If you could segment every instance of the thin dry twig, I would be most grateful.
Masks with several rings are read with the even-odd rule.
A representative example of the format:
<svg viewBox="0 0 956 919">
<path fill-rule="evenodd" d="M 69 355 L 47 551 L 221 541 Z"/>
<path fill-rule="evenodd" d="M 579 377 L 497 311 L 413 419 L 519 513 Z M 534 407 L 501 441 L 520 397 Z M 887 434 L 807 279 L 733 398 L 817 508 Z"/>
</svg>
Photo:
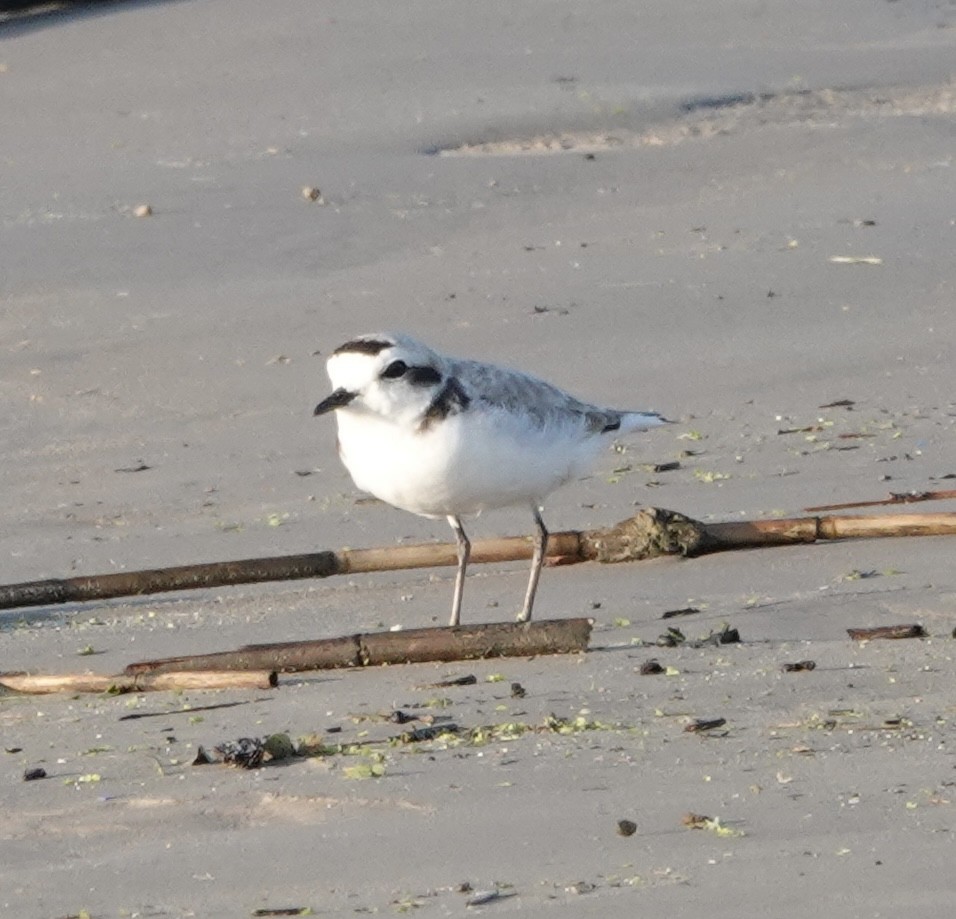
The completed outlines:
<svg viewBox="0 0 956 919">
<path fill-rule="evenodd" d="M 891 493 L 887 499 L 852 502 L 810 507 L 804 508 L 808 512 L 818 512 L 853 509 L 876 506 L 884 506 L 906 504 L 935 500 L 946 500 L 956 498 L 956 490 L 939 490 L 933 491 Z"/>
</svg>

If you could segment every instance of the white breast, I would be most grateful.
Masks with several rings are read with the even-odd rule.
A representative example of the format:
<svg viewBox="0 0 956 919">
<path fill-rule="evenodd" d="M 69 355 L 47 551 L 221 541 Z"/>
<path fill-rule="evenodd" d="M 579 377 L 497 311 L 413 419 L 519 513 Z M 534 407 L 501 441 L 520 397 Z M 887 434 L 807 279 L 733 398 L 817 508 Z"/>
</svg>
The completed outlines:
<svg viewBox="0 0 956 919">
<path fill-rule="evenodd" d="M 388 503 L 417 514 L 432 517 L 472 514 L 483 510 L 519 504 L 537 503 L 557 487 L 585 471 L 603 440 L 583 430 L 580 424 L 534 428 L 504 412 L 492 410 L 472 410 L 439 420 L 423 431 L 372 415 L 338 411 L 340 454 L 356 485 Z"/>
</svg>

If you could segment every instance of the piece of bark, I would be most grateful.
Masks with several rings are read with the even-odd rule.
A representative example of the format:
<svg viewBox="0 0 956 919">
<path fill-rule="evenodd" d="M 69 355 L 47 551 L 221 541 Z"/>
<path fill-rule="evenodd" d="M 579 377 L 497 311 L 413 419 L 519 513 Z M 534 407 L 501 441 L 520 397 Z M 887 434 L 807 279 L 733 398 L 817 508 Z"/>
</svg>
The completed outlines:
<svg viewBox="0 0 956 919">
<path fill-rule="evenodd" d="M 690 607 L 686 607 L 684 608 L 668 610 L 663 613 L 660 618 L 665 619 L 673 618 L 683 616 L 696 614 L 700 612 L 700 608 Z"/>
<path fill-rule="evenodd" d="M 427 689 L 456 687 L 460 686 L 473 685 L 477 683 L 477 677 L 471 674 L 427 684 L 417 688 L 427 688 Z"/>
<path fill-rule="evenodd" d="M 811 517 L 704 524 L 667 509 L 648 508 L 610 528 L 587 531 L 566 531 L 550 535 L 547 548 L 548 564 L 571 564 L 589 561 L 612 563 L 649 559 L 667 555 L 696 556 L 716 552 L 850 538 L 943 535 L 956 535 L 956 513 Z M 0 585 L 0 609 L 86 601 L 164 592 L 270 581 L 328 577 L 333 575 L 457 565 L 457 547 L 450 543 L 333 551 L 269 558 L 260 558 Z M 471 564 L 523 560 L 531 558 L 533 547 L 529 537 L 504 537 L 474 542 L 470 558 Z"/>
<path fill-rule="evenodd" d="M 869 628 L 850 628 L 846 631 L 852 640 L 892 639 L 902 639 L 926 637 L 927 633 L 921 625 L 916 624 L 875 627 Z"/>
<path fill-rule="evenodd" d="M 803 660 L 803 661 L 783 663 L 782 670 L 785 672 L 798 672 L 811 671 L 816 668 L 816 663 L 812 660 Z"/>
<path fill-rule="evenodd" d="M 684 727 L 684 731 L 692 733 L 704 732 L 716 729 L 726 725 L 726 719 L 720 717 L 712 719 L 697 719 Z"/>
<path fill-rule="evenodd" d="M 563 620 L 541 620 L 518 623 L 491 623 L 451 628 L 446 627 L 359 634 L 341 638 L 250 645 L 231 651 L 139 662 L 128 665 L 124 673 L 131 674 L 210 669 L 225 670 L 267 669 L 288 672 L 411 663 L 570 653 L 586 651 L 593 622 L 587 617 Z"/>
<path fill-rule="evenodd" d="M 60 692 L 79 693 L 120 693 L 176 690 L 247 689 L 267 689 L 277 686 L 277 673 L 262 670 L 241 672 L 204 670 L 203 671 L 108 675 L 102 674 L 46 674 L 0 673 L 0 685 L 17 692 L 33 694 L 47 694 Z"/>
</svg>

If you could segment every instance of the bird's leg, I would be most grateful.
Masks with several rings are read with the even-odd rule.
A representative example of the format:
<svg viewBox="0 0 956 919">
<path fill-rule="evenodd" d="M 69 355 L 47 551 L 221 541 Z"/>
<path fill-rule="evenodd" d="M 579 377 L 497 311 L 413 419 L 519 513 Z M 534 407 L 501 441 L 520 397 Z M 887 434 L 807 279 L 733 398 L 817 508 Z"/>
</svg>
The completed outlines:
<svg viewBox="0 0 956 919">
<path fill-rule="evenodd" d="M 454 627 L 459 625 L 466 567 L 470 556 L 471 544 L 463 529 L 460 518 L 449 515 L 447 519 L 455 533 L 457 547 L 458 565 L 453 598 L 452 612 L 450 622 L 450 626 Z"/>
<path fill-rule="evenodd" d="M 532 507 L 536 530 L 530 576 L 523 609 L 517 618 L 521 622 L 530 620 L 536 592 L 548 542 L 549 535 L 537 506 Z"/>
</svg>

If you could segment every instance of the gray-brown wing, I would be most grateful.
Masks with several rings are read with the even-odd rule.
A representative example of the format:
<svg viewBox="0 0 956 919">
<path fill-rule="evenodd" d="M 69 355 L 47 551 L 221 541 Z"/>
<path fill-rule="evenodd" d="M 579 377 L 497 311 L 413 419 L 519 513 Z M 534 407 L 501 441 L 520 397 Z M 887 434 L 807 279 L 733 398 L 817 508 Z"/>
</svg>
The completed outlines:
<svg viewBox="0 0 956 919">
<path fill-rule="evenodd" d="M 511 415 L 537 428 L 582 424 L 587 431 L 597 434 L 617 430 L 621 423 L 621 412 L 608 410 L 580 401 L 552 384 L 530 375 L 478 362 L 461 360 L 454 362 L 449 369 L 460 382 L 477 408 L 482 405 L 505 410 Z"/>
</svg>

